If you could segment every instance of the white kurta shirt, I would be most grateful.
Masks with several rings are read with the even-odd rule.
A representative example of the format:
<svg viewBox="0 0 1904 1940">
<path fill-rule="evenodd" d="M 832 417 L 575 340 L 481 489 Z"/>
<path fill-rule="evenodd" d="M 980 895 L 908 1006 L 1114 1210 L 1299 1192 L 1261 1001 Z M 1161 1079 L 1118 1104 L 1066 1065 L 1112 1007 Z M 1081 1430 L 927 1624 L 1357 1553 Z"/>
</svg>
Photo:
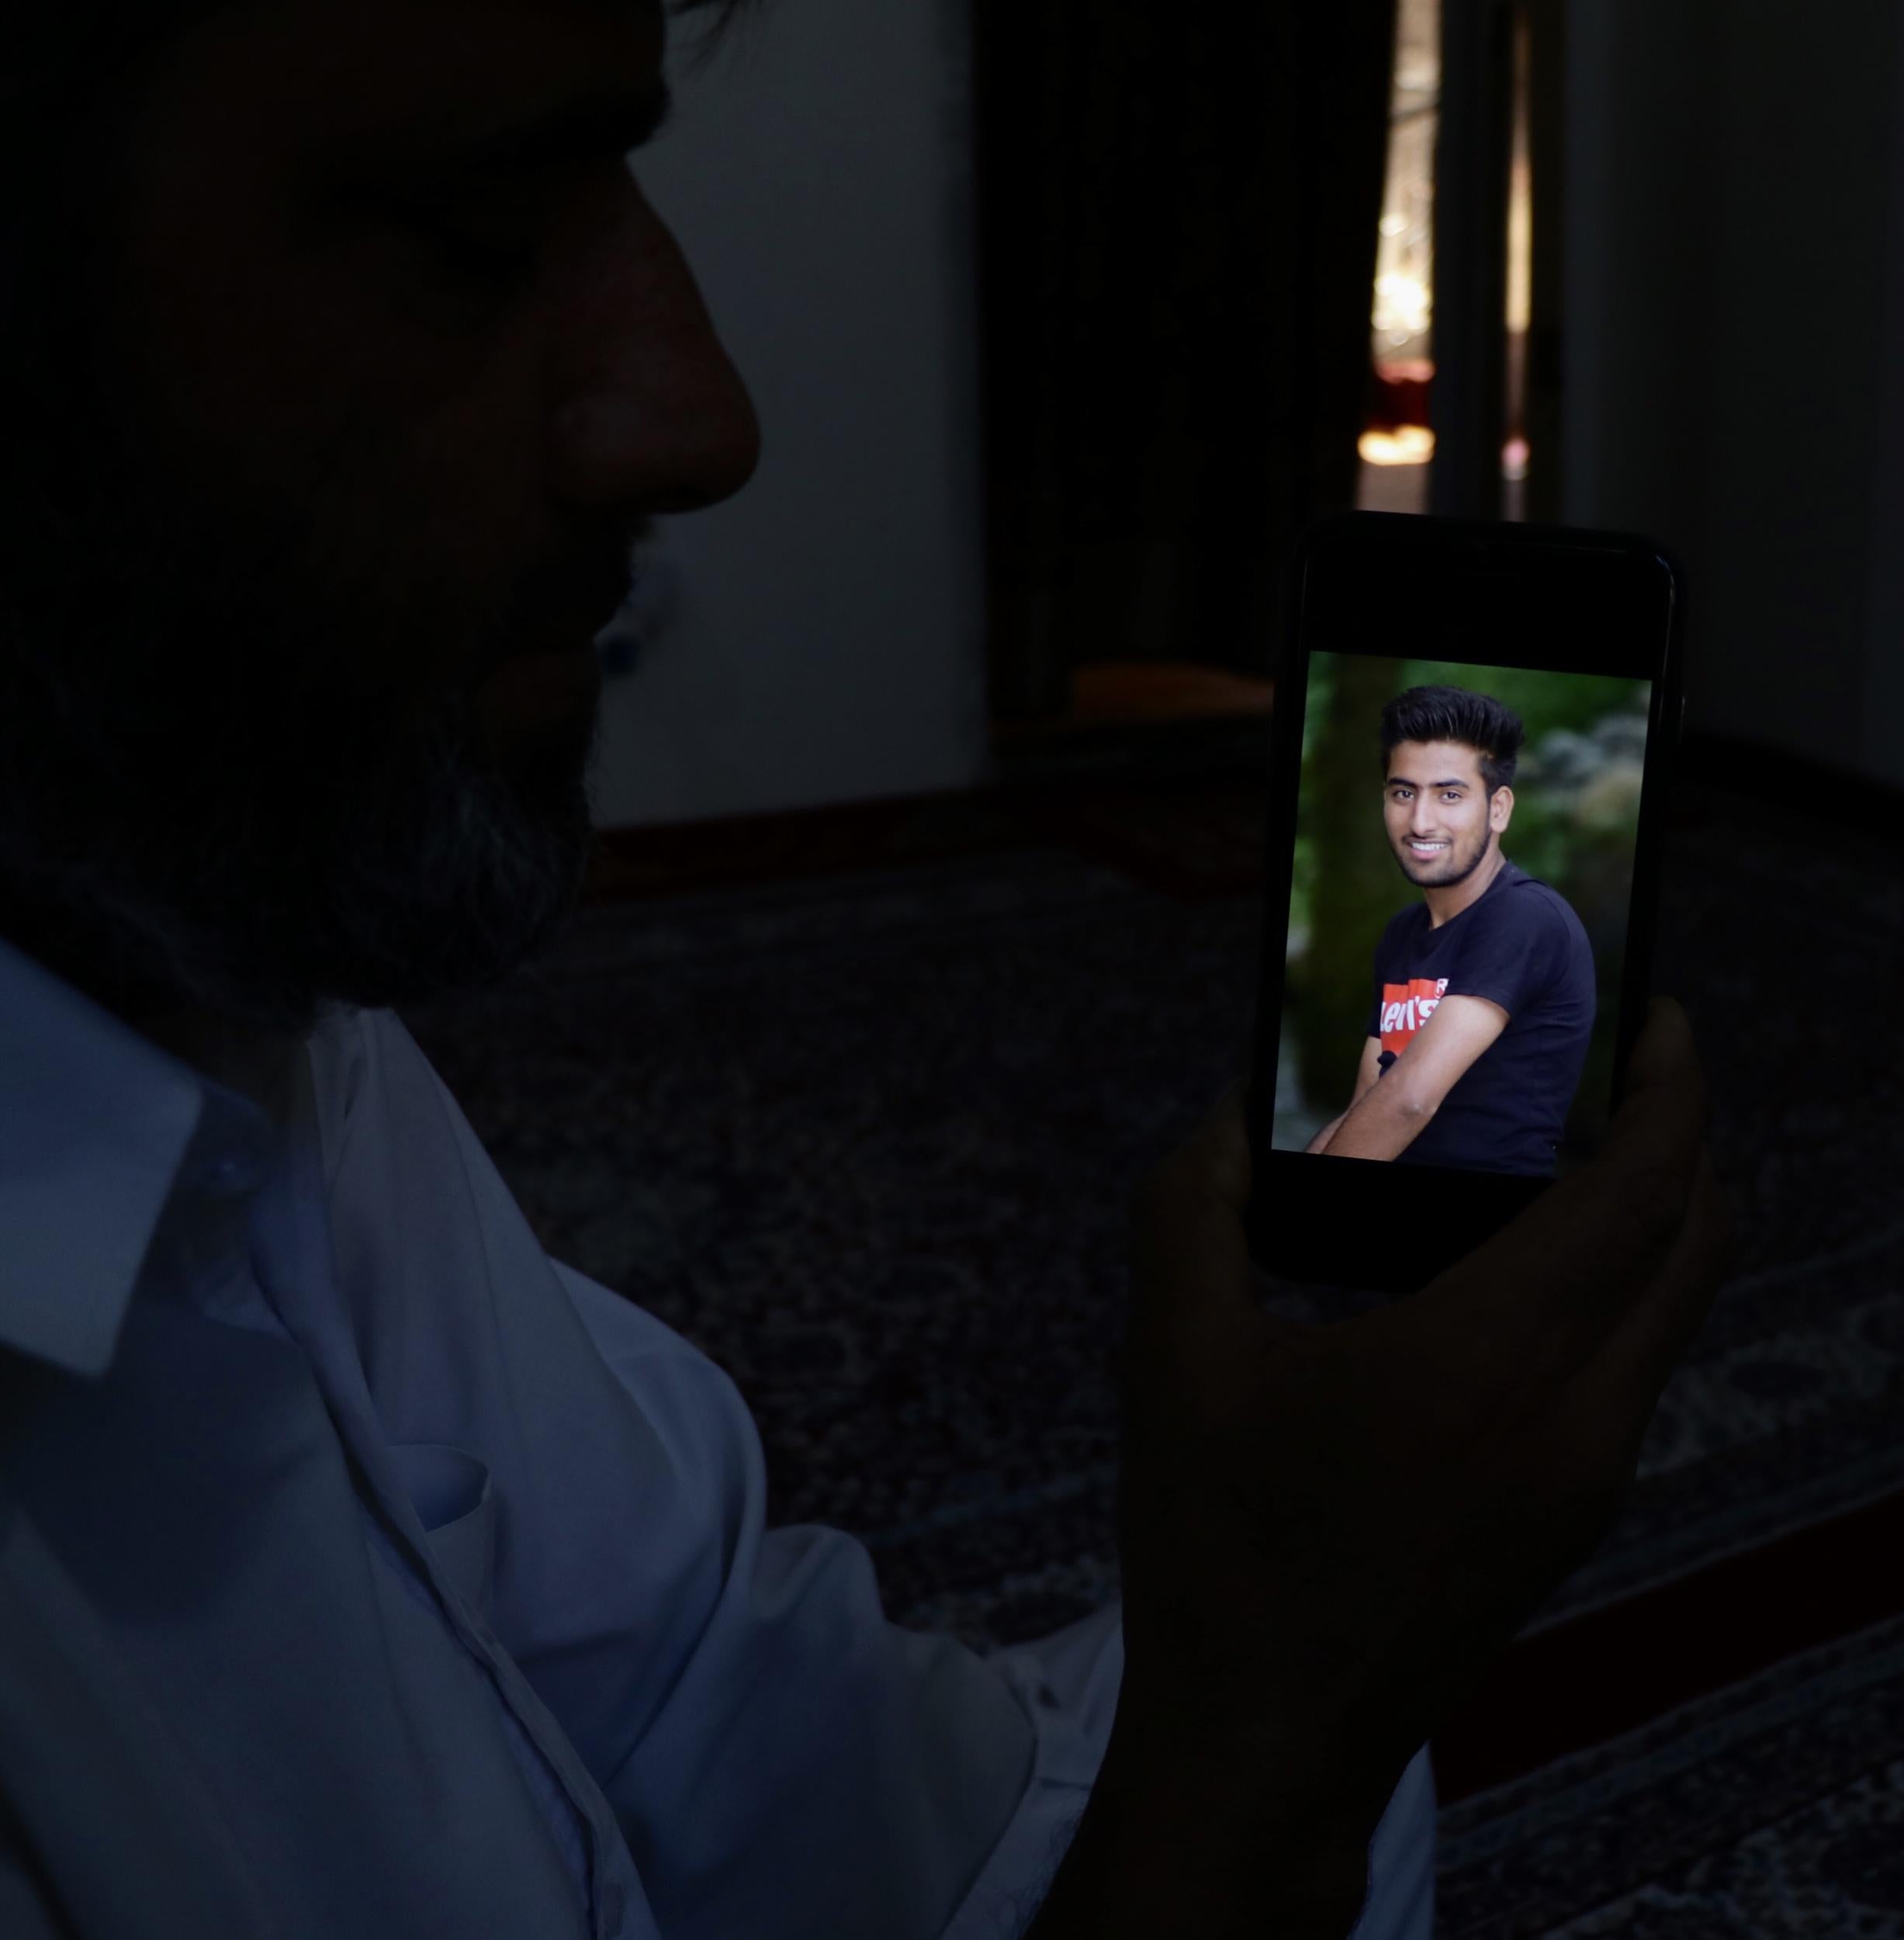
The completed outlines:
<svg viewBox="0 0 1904 1940">
<path fill-rule="evenodd" d="M 344 1011 L 307 1041 L 287 1124 L 158 1047 L 0 941 L 0 1934 L 100 1940 L 994 1940 L 1021 1931 L 1056 1868 L 1103 1754 L 1123 1661 L 1115 1606 L 1051 1640 L 989 1656 L 885 1620 L 866 1550 L 838 1531 L 763 1526 L 765 1477 L 758 1432 L 729 1377 L 662 1322 L 545 1254 L 457 1105 L 393 1012 Z M 1428 1934 L 1434 1801 L 1424 1756 L 1384 1820 L 1362 1935 Z"/>
</svg>

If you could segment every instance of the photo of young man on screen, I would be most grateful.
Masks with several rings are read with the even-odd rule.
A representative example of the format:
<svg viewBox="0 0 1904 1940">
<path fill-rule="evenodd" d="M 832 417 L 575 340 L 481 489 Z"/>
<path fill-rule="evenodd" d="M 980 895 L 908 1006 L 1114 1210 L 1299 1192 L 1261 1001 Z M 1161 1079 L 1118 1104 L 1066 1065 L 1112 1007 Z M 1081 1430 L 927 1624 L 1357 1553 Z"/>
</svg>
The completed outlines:
<svg viewBox="0 0 1904 1940">
<path fill-rule="evenodd" d="M 1383 707 L 1381 734 L 1385 835 L 1402 873 L 1421 894 L 1388 922 L 1374 954 L 1374 1000 L 1352 1100 L 1308 1145 L 1310 1153 L 1550 1176 L 1590 1044 L 1596 1012 L 1596 969 L 1587 932 L 1574 910 L 1554 889 L 1518 869 L 1501 847 L 1514 815 L 1513 780 L 1525 733 L 1520 718 L 1492 696 L 1452 686 L 1411 688 Z"/>
</svg>

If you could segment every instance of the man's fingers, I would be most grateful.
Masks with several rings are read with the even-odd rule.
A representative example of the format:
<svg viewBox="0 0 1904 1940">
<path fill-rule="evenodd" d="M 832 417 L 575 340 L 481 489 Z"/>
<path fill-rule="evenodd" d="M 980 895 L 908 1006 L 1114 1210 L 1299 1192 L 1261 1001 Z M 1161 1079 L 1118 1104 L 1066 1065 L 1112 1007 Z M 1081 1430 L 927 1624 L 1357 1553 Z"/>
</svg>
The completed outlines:
<svg viewBox="0 0 1904 1940">
<path fill-rule="evenodd" d="M 1569 1379 L 1643 1298 L 1679 1244 L 1701 1166 L 1706 1108 L 1705 1086 L 1684 1014 L 1676 1003 L 1658 1001 L 1633 1054 L 1628 1092 L 1597 1159 L 1547 1190 L 1521 1215 L 1425 1291 L 1423 1297 L 1447 1309 L 1449 1319 L 1534 1378 L 1544 1369 L 1555 1380 Z"/>
<path fill-rule="evenodd" d="M 1706 1090 L 1689 1026 L 1678 1004 L 1656 999 L 1630 1061 L 1625 1095 L 1596 1159 L 1542 1193 L 1528 1210 L 1418 1295 L 1449 1329 L 1470 1344 L 1476 1375 L 1505 1374 L 1559 1390 L 1570 1384 L 1643 1303 L 1681 1247 L 1704 1159 Z M 1145 1176 L 1131 1198 L 1130 1304 L 1127 1352 L 1216 1354 L 1246 1337 L 1258 1340 L 1264 1326 L 1243 1224 L 1251 1177 L 1245 1116 L 1248 1086 L 1232 1085 L 1191 1135 Z M 1701 1317 L 1695 1291 L 1671 1297 L 1632 1335 L 1630 1353 L 1662 1352 Z"/>
</svg>

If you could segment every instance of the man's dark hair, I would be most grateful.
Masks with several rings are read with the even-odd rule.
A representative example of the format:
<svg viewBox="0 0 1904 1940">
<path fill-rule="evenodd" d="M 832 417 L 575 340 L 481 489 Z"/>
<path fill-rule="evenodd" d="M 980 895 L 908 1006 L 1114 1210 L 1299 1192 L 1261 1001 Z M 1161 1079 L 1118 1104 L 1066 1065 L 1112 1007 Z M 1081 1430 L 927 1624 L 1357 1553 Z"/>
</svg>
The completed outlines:
<svg viewBox="0 0 1904 1940">
<path fill-rule="evenodd" d="M 1381 742 L 1384 767 L 1395 747 L 1404 742 L 1449 742 L 1476 750 L 1489 795 L 1512 784 L 1525 733 L 1521 719 L 1498 700 L 1484 694 L 1449 686 L 1433 685 L 1414 688 L 1390 701 L 1382 710 Z"/>
</svg>

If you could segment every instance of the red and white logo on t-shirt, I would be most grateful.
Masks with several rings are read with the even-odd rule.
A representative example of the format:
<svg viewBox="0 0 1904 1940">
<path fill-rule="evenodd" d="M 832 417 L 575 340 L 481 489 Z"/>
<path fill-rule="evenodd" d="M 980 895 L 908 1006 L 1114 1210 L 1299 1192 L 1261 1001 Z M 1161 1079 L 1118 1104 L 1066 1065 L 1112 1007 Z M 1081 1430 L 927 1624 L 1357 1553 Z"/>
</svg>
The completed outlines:
<svg viewBox="0 0 1904 1940">
<path fill-rule="evenodd" d="M 1400 1055 L 1415 1034 L 1434 1013 L 1450 980 L 1417 978 L 1405 984 L 1387 983 L 1383 987 L 1380 1033 L 1383 1051 Z"/>
</svg>

